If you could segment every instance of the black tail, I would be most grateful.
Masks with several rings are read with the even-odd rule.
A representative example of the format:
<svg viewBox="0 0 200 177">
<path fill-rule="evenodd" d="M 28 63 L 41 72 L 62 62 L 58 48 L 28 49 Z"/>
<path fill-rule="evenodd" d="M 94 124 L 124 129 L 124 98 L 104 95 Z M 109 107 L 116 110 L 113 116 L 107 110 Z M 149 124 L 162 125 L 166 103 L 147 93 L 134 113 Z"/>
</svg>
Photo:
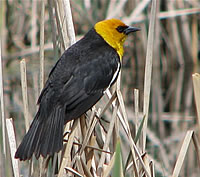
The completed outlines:
<svg viewBox="0 0 200 177">
<path fill-rule="evenodd" d="M 34 153 L 37 159 L 38 159 L 41 154 L 44 157 L 46 157 L 48 153 L 50 156 L 57 152 L 61 150 L 63 146 L 63 140 L 64 120 L 64 113 L 62 108 L 57 107 L 52 110 L 50 115 L 46 118 L 41 117 L 40 108 L 34 119 L 31 125 L 29 130 L 23 139 L 15 154 L 15 158 L 19 158 L 21 160 L 26 160 L 31 158 L 33 154 Z"/>
</svg>

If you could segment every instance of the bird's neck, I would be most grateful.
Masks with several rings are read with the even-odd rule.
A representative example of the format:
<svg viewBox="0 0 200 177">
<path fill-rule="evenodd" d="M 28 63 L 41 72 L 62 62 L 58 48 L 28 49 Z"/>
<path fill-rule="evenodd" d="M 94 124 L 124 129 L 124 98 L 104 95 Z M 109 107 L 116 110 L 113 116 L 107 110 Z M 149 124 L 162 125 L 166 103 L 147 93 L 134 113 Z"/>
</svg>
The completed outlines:
<svg viewBox="0 0 200 177">
<path fill-rule="evenodd" d="M 109 33 L 109 31 L 104 32 L 106 31 L 105 30 L 101 28 L 99 29 L 100 28 L 95 28 L 96 31 L 105 41 L 107 43 L 113 48 L 115 49 L 118 54 L 120 58 L 120 60 L 122 59 L 124 52 L 124 50 L 123 45 L 126 39 L 125 35 L 123 38 L 119 38 L 117 35 L 113 35 L 113 33 Z"/>
<path fill-rule="evenodd" d="M 115 40 L 113 36 L 113 38 L 107 35 L 102 35 L 101 33 L 101 35 L 106 42 L 113 48 L 115 49 L 118 54 L 120 58 L 120 61 L 122 59 L 124 52 L 123 44 L 124 44 L 125 39 L 121 40 L 123 41 L 117 42 Z"/>
</svg>

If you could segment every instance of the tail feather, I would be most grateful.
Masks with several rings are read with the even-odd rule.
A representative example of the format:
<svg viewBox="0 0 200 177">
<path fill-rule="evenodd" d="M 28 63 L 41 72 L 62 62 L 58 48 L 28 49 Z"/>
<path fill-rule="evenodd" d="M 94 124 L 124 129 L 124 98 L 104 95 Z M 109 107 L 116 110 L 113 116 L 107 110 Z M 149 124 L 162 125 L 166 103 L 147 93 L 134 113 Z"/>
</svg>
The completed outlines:
<svg viewBox="0 0 200 177">
<path fill-rule="evenodd" d="M 59 147 L 62 147 L 63 144 L 61 143 L 63 142 L 58 140 L 63 139 L 63 129 L 58 128 L 61 126 L 63 126 L 64 129 L 64 116 L 63 119 L 58 122 L 57 121 L 56 119 L 55 122 L 55 131 L 52 131 L 51 133 L 52 141 L 48 141 L 50 142 L 48 143 L 52 145 L 50 146 L 49 144 L 48 148 L 49 146 L 48 151 L 48 152 L 53 153 L 54 153 L 54 151 L 58 152 L 59 151 Z M 64 115 L 64 114 L 61 109 L 59 112 L 58 110 L 58 115 L 56 116 L 60 117 Z"/>
<path fill-rule="evenodd" d="M 23 160 L 30 159 L 33 153 L 34 145 L 33 140 L 34 140 L 36 136 L 36 132 L 37 133 L 41 131 L 40 126 L 40 125 L 37 119 L 34 119 L 31 125 L 29 130 L 23 139 L 22 143 L 20 145 L 17 150 L 16 155 L 15 153 L 15 158 L 20 158 L 20 160 Z"/>
<path fill-rule="evenodd" d="M 43 146 L 41 148 L 41 153 L 46 156 L 46 154 L 50 154 L 51 155 L 55 152 L 59 151 L 62 147 L 62 141 L 59 140 L 62 140 L 63 138 L 63 129 L 59 128 L 62 127 L 64 127 L 64 119 L 63 114 L 64 115 L 61 108 L 58 108 L 57 111 L 53 112 L 55 113 L 50 116 L 55 117 L 63 117 L 62 119 L 53 119 L 53 120 L 48 122 L 45 128 L 45 130 L 43 135 L 44 143 L 43 141 Z M 60 143 L 55 143 L 56 138 L 57 139 Z M 48 132 L 50 131 L 48 130 L 54 130 L 52 131 Z M 60 130 L 62 131 L 59 131 Z"/>
<path fill-rule="evenodd" d="M 40 113 L 40 109 L 38 112 L 31 125 L 29 130 L 23 139 L 15 154 L 15 158 L 19 158 L 21 160 L 26 160 L 31 158 L 34 153 L 37 159 L 38 159 L 41 154 L 44 158 L 45 157 L 49 154 L 50 155 L 52 155 L 62 149 L 63 143 L 64 118 L 64 116 L 63 109 L 57 107 L 53 109 L 51 113 L 47 119 L 42 119 Z"/>
</svg>

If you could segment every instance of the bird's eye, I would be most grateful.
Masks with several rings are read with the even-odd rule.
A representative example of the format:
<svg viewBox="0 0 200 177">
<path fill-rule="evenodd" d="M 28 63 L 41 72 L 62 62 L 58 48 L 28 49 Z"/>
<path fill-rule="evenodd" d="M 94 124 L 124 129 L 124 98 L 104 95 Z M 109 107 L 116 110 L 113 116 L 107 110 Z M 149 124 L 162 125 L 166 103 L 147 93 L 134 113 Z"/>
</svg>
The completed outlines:
<svg viewBox="0 0 200 177">
<path fill-rule="evenodd" d="M 121 33 L 125 31 L 124 30 L 128 27 L 126 26 L 118 26 L 116 29 L 117 31 Z"/>
</svg>

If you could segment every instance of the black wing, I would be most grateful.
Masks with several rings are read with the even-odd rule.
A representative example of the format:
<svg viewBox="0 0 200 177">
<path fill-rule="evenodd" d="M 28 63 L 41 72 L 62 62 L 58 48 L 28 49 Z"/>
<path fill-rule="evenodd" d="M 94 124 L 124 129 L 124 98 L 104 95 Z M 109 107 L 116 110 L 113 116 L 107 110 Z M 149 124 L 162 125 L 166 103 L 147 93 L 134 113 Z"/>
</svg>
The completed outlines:
<svg viewBox="0 0 200 177">
<path fill-rule="evenodd" d="M 65 52 L 56 64 L 50 73 L 49 77 L 41 94 L 38 100 L 39 109 L 32 123 L 28 132 L 16 152 L 15 157 L 21 160 L 30 159 L 34 152 L 37 159 L 41 154 L 45 157 L 61 150 L 63 145 L 63 137 L 64 123 L 65 123 L 80 116 L 95 104 L 102 96 L 105 89 L 114 81 L 113 77 L 118 75 L 120 66 L 119 57 L 116 51 L 112 48 L 99 36 L 92 29 L 85 37 L 67 50 Z"/>
<path fill-rule="evenodd" d="M 88 63 L 86 63 L 76 68 L 71 76 L 71 77 L 67 83 L 63 86 L 62 92 L 59 99 L 59 103 L 65 107 L 66 113 L 66 118 L 65 122 L 78 117 L 88 110 L 90 108 L 103 96 L 103 92 L 110 84 L 112 80 L 114 74 L 117 70 L 118 67 L 117 58 L 113 58 L 116 56 L 113 56 L 112 60 L 116 62 L 112 62 L 104 61 L 108 56 L 100 54 L 97 58 L 93 59 Z M 110 58 L 106 60 L 110 60 L 112 58 Z"/>
<path fill-rule="evenodd" d="M 43 91 L 38 101 L 44 113 L 44 117 L 48 118 L 48 116 L 55 106 L 60 106 L 64 108 L 66 114 L 65 118 L 65 122 L 69 121 L 80 116 L 94 105 L 102 96 L 104 91 L 113 81 L 113 75 L 117 76 L 116 71 L 119 71 L 119 67 L 120 63 L 119 57 L 116 51 L 106 43 L 103 39 L 93 32 L 91 33 L 96 35 L 94 36 L 88 36 L 90 33 L 81 40 L 67 50 L 60 59 L 50 73 L 49 78 Z"/>
<path fill-rule="evenodd" d="M 92 29 L 85 37 L 72 46 L 67 50 L 65 52 L 50 73 L 49 78 L 42 92 L 38 102 L 42 108 L 41 109 L 44 113 L 44 117 L 48 118 L 48 116 L 53 108 L 58 105 L 64 107 L 66 114 L 66 118 L 65 122 L 78 117 L 85 112 L 95 104 L 102 96 L 105 89 L 110 85 L 111 81 L 113 82 L 113 75 L 117 76 L 116 71 L 119 70 L 120 61 L 117 52 L 111 47 Z"/>
</svg>

